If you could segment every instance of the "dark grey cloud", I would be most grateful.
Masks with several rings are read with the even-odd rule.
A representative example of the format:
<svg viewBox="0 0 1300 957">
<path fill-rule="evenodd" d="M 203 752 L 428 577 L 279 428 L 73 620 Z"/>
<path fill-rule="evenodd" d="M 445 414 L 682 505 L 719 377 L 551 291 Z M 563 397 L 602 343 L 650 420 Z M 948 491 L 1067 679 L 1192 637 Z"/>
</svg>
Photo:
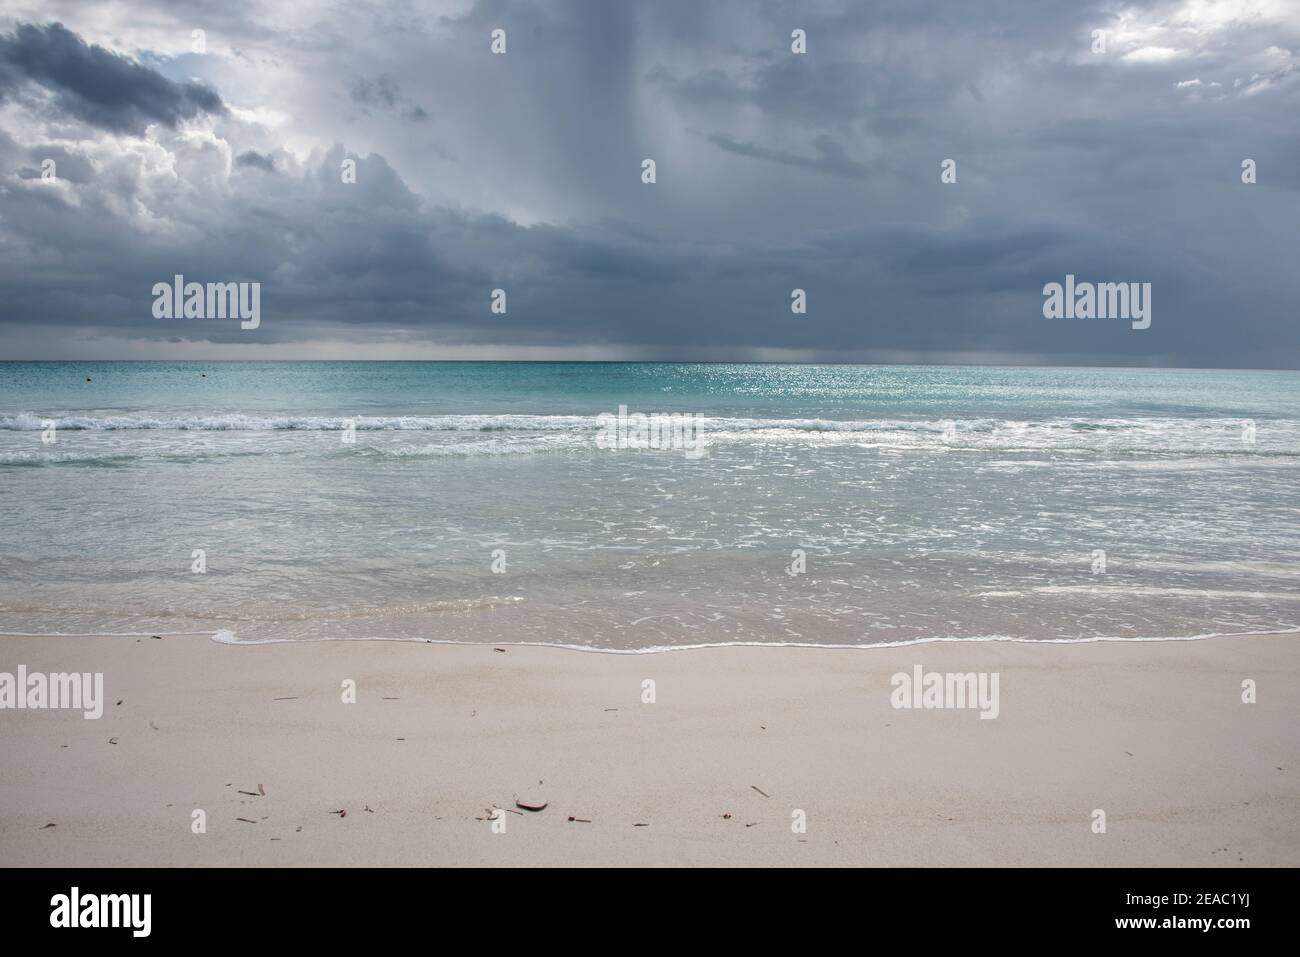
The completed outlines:
<svg viewBox="0 0 1300 957">
<path fill-rule="evenodd" d="M 161 122 L 171 127 L 202 113 L 221 113 L 225 107 L 216 91 L 198 82 L 173 82 L 155 71 L 97 45 L 90 45 L 60 23 L 45 25 L 22 24 L 12 33 L 0 36 L 0 99 L 13 95 L 27 82 L 39 85 L 54 95 L 56 108 L 70 116 L 110 131 L 140 133 L 149 122 Z"/>
<path fill-rule="evenodd" d="M 430 119 L 430 113 L 420 104 L 407 101 L 403 94 L 399 84 L 391 75 L 383 73 L 372 76 L 357 76 L 352 82 L 348 91 L 349 97 L 369 115 L 373 110 L 390 112 L 400 117 L 402 121 L 410 123 L 423 123 Z"/>
<path fill-rule="evenodd" d="M 708 136 L 709 141 L 722 149 L 745 156 L 773 161 L 782 164 L 842 176 L 853 179 L 865 179 L 870 170 L 870 165 L 853 161 L 846 156 L 844 146 L 829 135 L 823 133 L 815 137 L 812 145 L 820 155 L 814 156 L 802 156 L 782 150 L 757 146 L 753 144 L 738 142 L 726 134 L 715 133 Z"/>
<path fill-rule="evenodd" d="M 400 91 L 396 82 L 391 76 L 383 74 L 372 77 L 356 77 L 349 90 L 351 96 L 356 102 L 367 105 L 385 106 L 391 109 L 397 105 L 400 95 Z"/>
<path fill-rule="evenodd" d="M 273 157 L 250 149 L 245 151 L 237 156 L 233 162 L 238 166 L 259 169 L 266 172 L 275 172 L 276 168 Z"/>
<path fill-rule="evenodd" d="M 1280 120 L 1300 106 L 1300 19 L 1266 3 L 1240 17 L 1175 0 L 1127 4 L 1123 19 L 1106 5 L 1008 0 L 978 6 L 942 0 L 872 4 L 668 0 L 650 6 L 607 0 L 487 0 L 446 16 L 418 4 L 357 2 L 293 25 L 250 0 L 240 16 L 209 24 L 209 48 L 241 51 L 198 58 L 162 44 L 204 22 L 196 6 L 164 32 L 138 35 L 125 23 L 107 32 L 139 44 L 114 54 L 74 36 L 68 49 L 95 50 L 176 89 L 201 74 L 230 109 L 192 112 L 183 128 L 142 139 L 140 125 L 106 125 L 25 71 L 0 85 L 13 104 L 0 128 L 0 346 L 82 341 L 89 325 L 102 342 L 312 346 L 326 340 L 407 347 L 603 349 L 633 358 L 746 358 L 780 352 L 826 360 L 967 355 L 1095 363 L 1300 366 L 1294 223 L 1300 212 L 1300 131 Z M 177 272 L 201 281 L 262 281 L 262 327 L 152 320 L 149 289 Z M 1041 289 L 1069 272 L 1084 280 L 1153 283 L 1153 327 L 1136 333 L 1122 323 L 1044 320 Z M 1092 28 L 1114 31 L 1105 56 L 1089 51 Z M 488 32 L 507 29 L 509 53 L 491 55 Z M 491 289 L 508 290 L 508 314 L 489 312 Z M 1258 161 L 1259 184 L 1240 183 L 1242 158 Z M 791 289 L 807 290 L 809 314 L 790 313 Z M 808 54 L 790 54 L 792 28 L 808 31 Z M 40 182 L 42 159 L 56 159 L 60 182 Z M 658 183 L 640 183 L 640 162 L 656 159 Z M 940 183 L 940 162 L 955 159 L 957 183 Z"/>
</svg>

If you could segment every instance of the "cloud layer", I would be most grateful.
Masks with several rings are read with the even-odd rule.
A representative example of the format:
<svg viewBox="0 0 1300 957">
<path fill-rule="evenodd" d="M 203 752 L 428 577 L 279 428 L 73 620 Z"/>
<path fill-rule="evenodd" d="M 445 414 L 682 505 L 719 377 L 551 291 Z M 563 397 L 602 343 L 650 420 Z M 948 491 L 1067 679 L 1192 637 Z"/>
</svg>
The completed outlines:
<svg viewBox="0 0 1300 957">
<path fill-rule="evenodd" d="M 1300 135 L 1292 121 L 1300 96 L 1300 16 L 1292 3 L 1194 1 L 1117 6 L 1035 2 L 765 3 L 494 2 L 330 7 L 243 2 L 214 12 L 192 4 L 81 5 L 50 0 L 37 13 L 20 3 L 0 7 L 0 352 L 17 357 L 395 356 L 1061 362 L 1300 367 L 1295 228 L 1300 206 Z M 1097 282 L 1152 282 L 1153 326 L 1139 333 L 1120 322 L 1043 319 L 1042 286 L 1070 274 Z M 178 273 L 193 281 L 261 281 L 262 325 L 152 318 L 150 288 Z M 793 288 L 807 290 L 808 314 L 791 314 Z M 494 288 L 508 291 L 507 314 L 489 311 Z M 507 53 L 491 53 L 491 30 L 506 30 Z M 1241 162 L 1255 160 L 1258 183 L 1242 184 Z M 642 183 L 642 159 L 655 159 L 657 182 Z M 807 53 L 791 52 L 793 29 L 806 31 Z M 943 160 L 955 161 L 956 183 L 941 182 Z"/>
</svg>

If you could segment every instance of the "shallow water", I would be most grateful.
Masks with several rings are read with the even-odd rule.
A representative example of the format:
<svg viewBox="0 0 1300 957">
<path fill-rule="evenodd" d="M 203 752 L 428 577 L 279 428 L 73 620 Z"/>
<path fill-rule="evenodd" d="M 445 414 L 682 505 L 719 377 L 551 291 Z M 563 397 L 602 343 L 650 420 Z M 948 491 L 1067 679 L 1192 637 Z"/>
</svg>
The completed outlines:
<svg viewBox="0 0 1300 957">
<path fill-rule="evenodd" d="M 0 363 L 0 632 L 230 632 L 239 640 L 389 637 L 414 640 L 529 641 L 623 650 L 735 641 L 855 644 L 941 638 L 1169 638 L 1298 628 L 1300 597 L 1300 373 L 1073 369 L 577 363 Z M 623 406 L 636 413 L 698 413 L 706 448 L 698 458 L 678 450 L 600 448 L 597 416 Z M 194 550 L 205 551 L 206 573 L 192 573 Z"/>
</svg>

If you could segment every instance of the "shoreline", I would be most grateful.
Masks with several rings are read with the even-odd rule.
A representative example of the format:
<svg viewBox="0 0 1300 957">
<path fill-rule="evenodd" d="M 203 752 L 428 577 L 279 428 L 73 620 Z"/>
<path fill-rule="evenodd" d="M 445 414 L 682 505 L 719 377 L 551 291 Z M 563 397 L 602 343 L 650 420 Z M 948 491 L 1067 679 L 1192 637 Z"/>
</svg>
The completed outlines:
<svg viewBox="0 0 1300 957">
<path fill-rule="evenodd" d="M 0 669 L 104 672 L 105 717 L 91 721 L 72 711 L 0 711 L 6 738 L 6 773 L 0 781 L 0 861 L 13 866 L 224 865 L 869 865 L 1296 866 L 1300 859 L 1300 642 L 1287 634 L 1198 639 L 1057 642 L 945 640 L 875 647 L 877 653 L 848 659 L 816 646 L 693 648 L 690 654 L 571 654 L 558 646 L 338 640 L 265 644 L 238 656 L 201 637 L 68 642 L 10 636 L 0 639 Z M 892 674 L 925 670 L 1001 674 L 1001 703 L 995 721 L 964 710 L 898 710 L 890 704 Z M 492 833 L 491 807 L 505 809 L 506 834 Z M 1258 703 L 1241 703 L 1241 681 L 1258 684 Z M 549 801 L 541 813 L 515 809 L 514 799 Z M 206 834 L 190 831 L 195 808 L 206 814 Z M 343 681 L 355 681 L 356 704 L 341 701 Z M 1106 834 L 1091 831 L 1096 809 L 1106 811 Z M 807 832 L 792 831 L 793 812 L 804 811 Z M 655 681 L 655 703 L 642 703 L 645 680 Z"/>
<path fill-rule="evenodd" d="M 1276 630 L 1198 634 L 1186 636 L 1054 638 L 1038 639 L 999 635 L 957 637 L 933 637 L 856 644 L 768 641 L 732 641 L 677 645 L 657 645 L 631 649 L 606 648 L 562 643 L 409 638 L 382 636 L 240 639 L 228 629 L 186 632 L 101 632 L 71 633 L 0 632 L 0 641 L 11 639 L 166 639 L 205 637 L 214 643 L 228 646 L 309 645 L 328 643 L 385 643 L 458 647 L 501 646 L 519 648 L 546 648 L 585 653 L 613 655 L 639 655 L 726 648 L 776 648 L 834 650 L 863 650 L 897 648 L 946 643 L 962 644 L 1003 643 L 1034 645 L 1069 645 L 1103 643 L 1155 643 L 1275 637 L 1300 634 L 1300 626 Z"/>
</svg>

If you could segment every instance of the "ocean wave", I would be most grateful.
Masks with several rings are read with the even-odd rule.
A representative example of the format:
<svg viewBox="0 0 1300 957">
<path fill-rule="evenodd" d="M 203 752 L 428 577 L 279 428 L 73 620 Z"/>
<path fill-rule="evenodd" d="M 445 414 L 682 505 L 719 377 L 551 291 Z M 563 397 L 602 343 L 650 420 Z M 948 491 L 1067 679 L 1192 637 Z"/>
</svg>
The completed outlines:
<svg viewBox="0 0 1300 957">
<path fill-rule="evenodd" d="M 214 460 L 238 458 L 256 458 L 268 454 L 283 454 L 244 449 L 191 451 L 122 449 L 113 449 L 80 451 L 22 450 L 0 452 L 0 466 L 41 467 L 56 465 L 75 465 L 104 468 L 123 468 L 146 462 L 196 463 Z"/>
<path fill-rule="evenodd" d="M 51 424 L 60 431 L 342 431 L 351 427 L 359 431 L 449 431 L 460 432 L 525 431 L 596 431 L 602 427 L 598 414 L 529 414 L 525 413 L 376 416 L 286 416 L 231 413 L 202 415 L 132 414 L 102 416 L 68 413 L 43 414 L 24 412 L 0 417 L 0 431 L 39 431 Z M 709 416 L 693 412 L 644 410 L 645 416 L 691 415 L 702 429 L 721 431 L 785 430 L 807 432 L 900 432 L 942 433 L 946 430 L 973 433 L 988 433 L 1008 424 L 987 418 L 938 420 L 781 418 Z"/>
<path fill-rule="evenodd" d="M 735 647 L 754 648 L 796 648 L 853 651 L 888 649 L 938 643 L 970 643 L 1061 644 L 1181 642 L 1236 638 L 1240 639 L 1299 634 L 1300 626 L 1290 625 L 1281 629 L 1267 629 L 1236 632 L 1213 632 L 1179 635 L 1153 636 L 1126 636 L 1104 635 L 1080 637 L 1040 639 L 998 634 L 959 636 L 932 636 L 851 644 L 779 641 L 738 641 L 708 642 L 674 645 L 653 645 L 630 649 L 612 648 L 564 642 L 494 641 L 490 643 L 466 640 L 369 636 L 322 637 L 306 639 L 286 638 L 264 638 L 240 639 L 235 632 L 224 628 L 210 634 L 211 640 L 220 644 L 239 645 L 293 644 L 331 642 L 388 642 L 490 647 L 541 647 L 589 653 L 621 655 L 638 655 Z"/>
<path fill-rule="evenodd" d="M 596 416 L 507 414 L 493 415 L 387 416 L 277 416 L 236 413 L 205 415 L 170 415 L 154 414 L 99 416 L 72 414 L 39 415 L 30 411 L 0 417 L 0 431 L 41 431 L 50 423 L 58 430 L 89 431 L 339 431 L 354 427 L 357 431 L 520 431 L 597 429 Z"/>
<path fill-rule="evenodd" d="M 504 641 L 498 638 L 490 642 L 433 638 L 373 636 L 348 636 L 305 638 L 241 638 L 231 629 L 199 632 L 91 632 L 69 633 L 0 632 L 0 638 L 81 638 L 206 637 L 219 644 L 250 646 L 277 644 L 305 645 L 340 642 L 384 642 L 483 647 L 534 647 L 613 655 L 638 655 L 735 647 L 754 648 L 794 648 L 854 651 L 897 648 L 936 643 L 971 643 L 1060 644 L 1185 642 L 1218 639 L 1245 639 L 1300 634 L 1300 626 L 1288 625 L 1282 628 L 1154 636 L 1101 635 L 1061 638 L 1032 638 L 999 634 L 984 634 L 964 636 L 933 636 L 852 644 L 778 641 L 737 641 L 707 642 L 676 645 L 656 645 L 623 649 L 563 642 Z"/>
<path fill-rule="evenodd" d="M 1001 598 L 1024 597 L 1030 595 L 1058 595 L 1067 596 L 1084 595 L 1102 598 L 1150 597 L 1155 598 L 1190 598 L 1208 600 L 1250 600 L 1254 601 L 1291 600 L 1300 600 L 1300 594 L 1290 591 L 1266 591 L 1144 586 L 1056 585 L 1052 586 L 1040 586 L 1024 589 L 1008 589 L 979 592 L 973 597 L 980 598 Z"/>
<path fill-rule="evenodd" d="M 197 415 L 142 413 L 108 415 L 84 413 L 43 414 L 26 411 L 0 417 L 0 434 L 41 431 L 51 423 L 58 430 L 105 437 L 99 446 L 35 447 L 14 435 L 0 446 L 0 465 L 35 466 L 74 463 L 112 467 L 140 460 L 198 461 L 235 454 L 270 455 L 357 455 L 376 458 L 460 457 L 595 452 L 603 424 L 597 415 L 527 413 L 364 416 L 259 415 L 245 412 Z M 985 418 L 855 419 L 735 417 L 694 414 L 693 434 L 703 447 L 768 446 L 854 447 L 885 452 L 979 453 L 1078 456 L 1096 466 L 1096 455 L 1106 456 L 1105 465 L 1140 468 L 1211 468 L 1293 461 L 1300 456 L 1300 423 L 1288 419 L 1269 423 L 1255 443 L 1242 441 L 1241 420 L 1193 418 L 1057 418 L 1038 421 Z M 250 441 L 257 435 L 291 436 L 341 432 L 355 427 L 357 441 L 323 446 L 307 443 Z M 202 446 L 183 439 L 194 432 L 249 437 L 240 449 L 225 441 Z M 991 462 L 991 467 L 1012 470 L 1057 467 L 1063 463 L 1032 460 Z M 109 435 L 157 435 L 157 442 L 108 443 Z M 428 435 L 424 443 L 399 441 L 404 436 Z"/>
<path fill-rule="evenodd" d="M 595 431 L 601 428 L 600 415 L 614 413 L 568 414 L 498 413 L 468 414 L 361 416 L 272 415 L 236 412 L 204 414 L 146 413 L 107 415 L 25 412 L 0 415 L 0 431 L 41 431 L 51 423 L 56 429 L 72 431 L 340 431 L 353 427 L 358 431 Z M 1234 418 L 1164 418 L 1150 417 L 1119 419 L 1052 418 L 1040 420 L 1019 420 L 978 417 L 838 419 L 795 417 L 714 416 L 687 410 L 646 410 L 632 410 L 649 416 L 690 415 L 704 430 L 717 431 L 882 432 L 993 434 L 1036 436 L 1071 434 L 1082 437 L 1099 434 L 1134 433 L 1201 436 L 1239 440 L 1243 420 Z M 1270 424 L 1287 433 L 1296 431 L 1300 423 L 1284 420 Z"/>
</svg>

